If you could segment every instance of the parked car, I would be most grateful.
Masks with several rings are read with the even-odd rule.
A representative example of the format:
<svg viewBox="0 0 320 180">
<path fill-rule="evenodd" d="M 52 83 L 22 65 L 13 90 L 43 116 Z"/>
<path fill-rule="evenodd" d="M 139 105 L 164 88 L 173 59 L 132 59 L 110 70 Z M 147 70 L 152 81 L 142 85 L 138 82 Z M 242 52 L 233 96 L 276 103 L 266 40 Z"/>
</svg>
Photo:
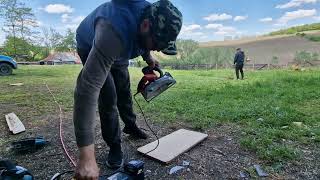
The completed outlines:
<svg viewBox="0 0 320 180">
<path fill-rule="evenodd" d="M 0 76 L 7 76 L 12 74 L 13 69 L 17 69 L 17 62 L 12 58 L 8 56 L 0 55 Z"/>
</svg>

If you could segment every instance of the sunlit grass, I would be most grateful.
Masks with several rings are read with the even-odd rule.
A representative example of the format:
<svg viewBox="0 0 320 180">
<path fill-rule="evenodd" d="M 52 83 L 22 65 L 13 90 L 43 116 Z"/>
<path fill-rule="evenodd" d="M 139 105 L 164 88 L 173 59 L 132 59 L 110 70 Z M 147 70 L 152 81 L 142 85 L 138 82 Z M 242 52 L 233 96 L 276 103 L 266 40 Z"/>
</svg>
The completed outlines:
<svg viewBox="0 0 320 180">
<path fill-rule="evenodd" d="M 299 157 L 299 145 L 306 145 L 320 142 L 320 70 L 313 69 L 302 72 L 287 70 L 254 71 L 246 72 L 244 81 L 234 79 L 234 70 L 192 71 L 183 71 L 169 70 L 178 83 L 148 104 L 140 96 L 138 99 L 149 118 L 162 124 L 178 121 L 186 122 L 199 129 L 208 129 L 218 124 L 229 123 L 238 125 L 243 129 L 239 133 L 241 146 L 255 152 L 263 159 L 271 162 L 286 161 Z M 82 66 L 20 66 L 13 76 L 5 77 L 0 77 L 0 102 L 3 106 L 12 104 L 27 109 L 30 116 L 34 116 L 56 112 L 56 107 L 45 85 L 49 86 L 66 112 L 71 112 L 73 104 L 73 94 L 76 78 Z M 130 68 L 132 86 L 132 91 L 136 93 L 136 86 L 142 75 L 139 68 Z M 24 86 L 9 86 L 10 83 L 24 83 Z M 293 122 L 303 122 L 301 127 L 294 125 Z"/>
</svg>

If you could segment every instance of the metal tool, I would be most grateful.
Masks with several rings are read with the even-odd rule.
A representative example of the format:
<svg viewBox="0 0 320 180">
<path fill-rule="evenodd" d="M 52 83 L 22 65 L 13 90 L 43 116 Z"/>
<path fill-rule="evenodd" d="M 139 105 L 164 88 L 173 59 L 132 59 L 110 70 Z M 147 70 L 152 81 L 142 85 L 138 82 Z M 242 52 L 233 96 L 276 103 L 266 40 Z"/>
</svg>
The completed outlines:
<svg viewBox="0 0 320 180">
<path fill-rule="evenodd" d="M 23 139 L 16 141 L 12 142 L 10 145 L 10 147 L 13 151 L 18 152 L 34 151 L 43 147 L 49 142 L 42 137 L 37 137 L 35 138 L 29 138 Z"/>
<path fill-rule="evenodd" d="M 132 160 L 124 165 L 124 167 L 117 170 L 110 175 L 103 175 L 99 177 L 99 180 L 144 180 L 144 162 L 140 160 Z M 67 174 L 72 175 L 70 174 L 74 174 L 74 171 L 67 171 L 62 173 L 57 173 L 49 180 L 55 180 L 66 179 L 62 176 L 64 176 Z"/>
<path fill-rule="evenodd" d="M 144 162 L 139 160 L 133 160 L 124 165 L 124 171 L 119 171 L 107 178 L 106 179 L 102 177 L 98 178 L 101 180 L 144 180 Z"/>
<path fill-rule="evenodd" d="M 0 163 L 0 179 L 3 180 L 32 180 L 34 179 L 31 173 L 26 169 L 20 166 L 16 166 L 15 164 L 8 160 L 1 160 Z"/>
<path fill-rule="evenodd" d="M 155 68 L 147 67 L 143 68 L 142 71 L 144 75 L 140 81 L 138 85 L 136 96 L 140 92 L 144 98 L 147 102 L 149 102 L 153 99 L 172 86 L 176 83 L 175 79 L 171 76 L 171 74 L 167 72 L 163 73 L 161 69 L 157 66 L 153 67 Z M 155 72 L 155 71 L 159 73 L 159 77 Z"/>
</svg>

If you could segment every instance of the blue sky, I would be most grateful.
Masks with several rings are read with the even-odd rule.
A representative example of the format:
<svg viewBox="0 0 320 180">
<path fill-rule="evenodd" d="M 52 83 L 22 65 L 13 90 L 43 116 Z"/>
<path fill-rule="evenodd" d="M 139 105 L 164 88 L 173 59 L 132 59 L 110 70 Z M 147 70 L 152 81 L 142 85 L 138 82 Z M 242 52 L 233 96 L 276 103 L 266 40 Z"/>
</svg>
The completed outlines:
<svg viewBox="0 0 320 180">
<path fill-rule="evenodd" d="M 292 26 L 317 22 L 320 22 L 320 0 L 230 0 L 171 0 L 181 11 L 184 17 L 184 24 L 181 32 L 178 38 L 191 39 L 201 41 L 222 40 L 226 37 L 233 37 L 254 36 L 285 28 Z M 75 29 L 84 17 L 98 6 L 107 0 L 32 0 L 27 1 L 28 6 L 33 7 L 36 17 L 40 26 L 51 27 L 55 28 L 62 33 L 68 28 Z M 0 43 L 3 41 L 4 35 L 1 30 L 0 39 Z M 155 0 L 150 0 L 150 2 L 155 2 Z"/>
</svg>

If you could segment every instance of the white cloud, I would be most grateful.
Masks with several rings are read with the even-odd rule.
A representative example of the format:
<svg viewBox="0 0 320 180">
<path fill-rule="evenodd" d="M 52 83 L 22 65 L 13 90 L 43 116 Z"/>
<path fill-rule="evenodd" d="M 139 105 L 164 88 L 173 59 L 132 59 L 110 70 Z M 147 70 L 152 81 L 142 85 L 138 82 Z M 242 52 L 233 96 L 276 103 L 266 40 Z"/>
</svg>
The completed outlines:
<svg viewBox="0 0 320 180">
<path fill-rule="evenodd" d="M 225 26 L 221 24 L 208 24 L 204 27 L 207 29 L 211 29 L 214 30 L 214 34 L 217 35 L 230 35 L 241 34 L 241 32 L 237 31 L 238 30 L 234 27 L 230 26 Z"/>
<path fill-rule="evenodd" d="M 211 21 L 222 21 L 232 19 L 233 16 L 232 16 L 228 14 L 224 13 L 222 14 L 210 14 L 210 15 L 203 18 L 204 20 Z"/>
<path fill-rule="evenodd" d="M 276 6 L 276 8 L 281 9 L 285 9 L 294 7 L 298 7 L 304 4 L 306 4 L 313 3 L 313 4 L 317 2 L 319 0 L 291 0 L 291 1 L 285 4 L 281 4 Z"/>
<path fill-rule="evenodd" d="M 67 29 L 76 30 L 76 29 L 85 17 L 83 16 L 73 16 L 68 14 L 64 14 L 62 15 L 61 16 L 61 21 L 64 25 L 60 29 L 64 31 Z"/>
<path fill-rule="evenodd" d="M 204 27 L 207 29 L 218 29 L 223 27 L 223 25 L 221 24 L 209 24 Z"/>
<path fill-rule="evenodd" d="M 309 17 L 315 16 L 317 12 L 315 9 L 308 10 L 298 9 L 300 10 L 290 12 L 286 12 L 279 20 L 278 18 L 278 23 L 276 24 L 287 24 L 287 22 L 292 20 L 304 18 Z"/>
<path fill-rule="evenodd" d="M 80 24 L 85 17 L 83 16 L 77 16 L 75 17 L 68 14 L 64 14 L 61 16 L 61 20 L 64 24 L 65 23 Z"/>
<path fill-rule="evenodd" d="M 68 22 L 71 18 L 72 17 L 68 14 L 63 14 L 61 17 L 63 23 L 64 23 Z"/>
<path fill-rule="evenodd" d="M 189 39 L 198 40 L 205 36 L 205 35 L 204 33 L 199 31 L 195 32 L 191 31 L 186 31 L 188 32 L 182 32 L 179 34 L 179 38 L 180 37 L 184 39 Z"/>
<path fill-rule="evenodd" d="M 239 32 L 237 32 L 237 29 L 233 27 L 229 26 L 224 26 L 220 28 L 219 27 L 218 31 L 214 32 L 215 35 L 232 35 L 239 34 Z"/>
<path fill-rule="evenodd" d="M 67 5 L 61 4 L 50 4 L 48 5 L 44 8 L 43 8 L 47 13 L 54 14 L 70 13 L 71 13 L 75 10 L 72 8 L 70 8 L 72 7 Z"/>
<path fill-rule="evenodd" d="M 85 17 L 83 16 L 78 16 L 72 19 L 72 23 L 79 24 L 82 22 Z"/>
<path fill-rule="evenodd" d="M 279 27 L 283 28 L 288 27 L 288 24 L 282 23 L 277 23 L 273 24 L 273 26 L 277 27 L 281 28 Z"/>
<path fill-rule="evenodd" d="M 234 21 L 242 21 L 247 19 L 249 17 L 247 16 L 235 16 L 234 19 Z"/>
<path fill-rule="evenodd" d="M 198 38 L 201 40 L 207 40 L 209 37 L 207 35 L 203 35 Z"/>
<path fill-rule="evenodd" d="M 274 20 L 270 17 L 266 17 L 266 18 L 259 19 L 260 22 L 270 22 Z"/>
<path fill-rule="evenodd" d="M 197 36 L 201 36 L 205 34 L 202 32 L 193 32 L 188 35 Z"/>
<path fill-rule="evenodd" d="M 181 34 L 180 32 L 179 37 L 186 39 L 191 39 L 196 40 L 201 39 L 199 38 L 205 35 L 204 33 L 200 31 L 203 28 L 200 25 L 196 24 L 191 24 L 189 25 L 183 25 L 182 27 Z"/>
<path fill-rule="evenodd" d="M 182 27 L 182 31 L 189 31 L 200 30 L 201 28 L 201 26 L 197 24 L 192 24 L 190 25 L 183 25 Z"/>
<path fill-rule="evenodd" d="M 312 18 L 316 19 L 314 20 L 320 21 L 320 16 L 316 16 Z"/>
</svg>

